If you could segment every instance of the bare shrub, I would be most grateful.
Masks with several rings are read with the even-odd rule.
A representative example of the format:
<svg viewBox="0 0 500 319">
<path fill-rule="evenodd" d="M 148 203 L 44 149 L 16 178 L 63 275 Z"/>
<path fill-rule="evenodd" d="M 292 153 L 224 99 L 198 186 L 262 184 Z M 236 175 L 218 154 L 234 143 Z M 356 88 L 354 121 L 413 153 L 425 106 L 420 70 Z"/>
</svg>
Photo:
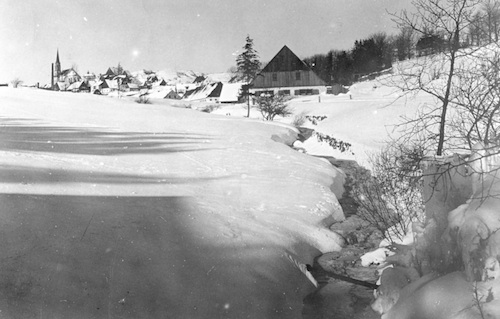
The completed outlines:
<svg viewBox="0 0 500 319">
<path fill-rule="evenodd" d="M 392 145 L 371 158 L 372 174 L 368 173 L 358 177 L 359 178 L 352 190 L 352 195 L 358 204 L 358 216 L 365 220 L 384 233 L 385 238 L 392 242 L 402 239 L 409 231 L 412 223 L 416 221 L 423 222 L 425 217 L 421 183 L 421 172 L 419 167 L 423 152 L 417 147 L 410 148 L 400 145 Z M 391 228 L 390 232 L 386 231 Z"/>
<path fill-rule="evenodd" d="M 306 113 L 307 112 L 303 111 L 298 114 L 295 115 L 293 119 L 291 124 L 296 127 L 300 127 L 304 125 L 306 123 L 307 119 Z"/>
<path fill-rule="evenodd" d="M 151 104 L 151 102 L 147 96 L 143 95 L 139 96 L 136 100 L 135 99 L 136 103 L 143 104 Z"/>
<path fill-rule="evenodd" d="M 327 116 L 323 116 L 325 115 L 321 116 L 306 116 L 306 119 L 310 121 L 313 125 L 317 125 L 320 122 L 327 118 Z"/>
<path fill-rule="evenodd" d="M 218 104 L 209 104 L 211 105 L 207 105 L 201 108 L 200 109 L 201 112 L 210 113 L 217 109 L 221 108 L 220 107 Z"/>
<path fill-rule="evenodd" d="M 350 149 L 352 145 L 349 143 L 331 136 L 321 133 L 317 132 L 313 132 L 319 142 L 324 142 L 328 144 L 334 149 L 338 150 L 343 153 L 344 152 L 350 151 Z M 351 154 L 353 154 L 352 151 Z"/>
<path fill-rule="evenodd" d="M 21 81 L 20 78 L 16 78 L 12 80 L 11 83 L 12 87 L 15 88 L 16 88 L 23 83 L 22 79 Z"/>
<path fill-rule="evenodd" d="M 276 116 L 281 116 L 286 117 L 292 115 L 293 113 L 290 107 L 287 103 L 289 97 L 281 94 L 275 95 L 262 95 L 257 98 L 257 107 L 261 113 L 264 119 L 269 121 L 273 121 Z"/>
</svg>

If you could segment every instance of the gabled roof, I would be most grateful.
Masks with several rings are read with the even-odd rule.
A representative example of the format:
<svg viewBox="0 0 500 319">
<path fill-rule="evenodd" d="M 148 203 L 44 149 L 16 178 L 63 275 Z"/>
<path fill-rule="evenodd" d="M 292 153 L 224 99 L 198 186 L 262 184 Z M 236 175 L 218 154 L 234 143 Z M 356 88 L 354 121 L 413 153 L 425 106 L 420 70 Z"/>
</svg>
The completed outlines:
<svg viewBox="0 0 500 319">
<path fill-rule="evenodd" d="M 128 77 L 132 77 L 132 75 L 129 71 L 125 70 L 122 67 L 121 71 L 117 68 L 119 67 L 109 67 L 105 74 L 106 75 L 116 76 L 119 75 L 125 75 Z"/>
<path fill-rule="evenodd" d="M 192 90 L 188 90 L 184 95 L 184 99 L 192 101 L 197 100 L 205 99 L 211 97 L 219 97 L 222 89 L 222 83 L 218 82 L 214 83 L 210 83 L 205 85 L 202 85 Z"/>
<path fill-rule="evenodd" d="M 78 81 L 73 83 L 65 90 L 73 90 L 86 89 L 87 87 L 87 86 L 84 81 Z"/>
<path fill-rule="evenodd" d="M 222 89 L 223 86 L 221 82 L 217 82 L 216 86 L 215 87 L 212 91 L 207 97 L 211 97 L 216 98 L 220 97 Z"/>
<path fill-rule="evenodd" d="M 65 91 L 69 85 L 67 83 L 63 82 L 57 82 L 56 85 L 58 90 L 61 91 Z"/>
<path fill-rule="evenodd" d="M 76 71 L 72 68 L 64 70 L 61 73 L 62 76 L 67 76 L 69 73 L 74 72 L 76 76 L 80 77 Z"/>
<path fill-rule="evenodd" d="M 278 72 L 301 71 L 310 71 L 311 69 L 296 55 L 285 45 L 273 58 L 264 68 L 260 73 L 271 72 Z"/>
<path fill-rule="evenodd" d="M 107 79 L 103 82 L 105 82 L 107 87 L 111 89 L 118 89 L 118 82 L 115 80 L 111 80 Z"/>
<path fill-rule="evenodd" d="M 205 81 L 206 77 L 202 75 L 201 75 L 199 76 L 198 76 L 194 79 L 192 83 L 203 83 L 201 82 Z"/>
<path fill-rule="evenodd" d="M 242 87 L 242 83 L 223 83 L 222 90 L 220 94 L 220 102 L 237 102 L 240 95 L 241 87 Z"/>
</svg>

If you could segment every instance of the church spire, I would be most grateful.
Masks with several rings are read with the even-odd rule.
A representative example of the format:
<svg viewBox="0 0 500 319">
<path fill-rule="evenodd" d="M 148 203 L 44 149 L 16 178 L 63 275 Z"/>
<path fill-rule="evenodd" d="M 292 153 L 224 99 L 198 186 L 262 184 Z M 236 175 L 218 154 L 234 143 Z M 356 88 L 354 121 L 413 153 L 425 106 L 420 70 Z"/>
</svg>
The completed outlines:
<svg viewBox="0 0 500 319">
<path fill-rule="evenodd" d="M 60 64 L 59 55 L 58 49 L 57 48 L 56 62 L 58 64 Z"/>
</svg>

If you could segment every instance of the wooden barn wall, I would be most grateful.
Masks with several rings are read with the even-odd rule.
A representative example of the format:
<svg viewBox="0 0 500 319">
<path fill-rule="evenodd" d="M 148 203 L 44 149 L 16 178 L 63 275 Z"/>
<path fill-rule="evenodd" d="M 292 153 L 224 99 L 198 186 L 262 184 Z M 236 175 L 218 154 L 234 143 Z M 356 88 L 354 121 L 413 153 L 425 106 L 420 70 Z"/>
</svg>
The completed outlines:
<svg viewBox="0 0 500 319">
<path fill-rule="evenodd" d="M 288 87 L 315 86 L 325 86 L 326 84 L 312 71 L 293 71 L 291 72 L 282 72 L 262 73 L 256 77 L 253 83 L 253 88 L 265 88 Z M 300 72 L 300 80 L 296 79 L 296 72 Z M 273 82 L 273 74 L 277 74 L 277 80 Z"/>
</svg>

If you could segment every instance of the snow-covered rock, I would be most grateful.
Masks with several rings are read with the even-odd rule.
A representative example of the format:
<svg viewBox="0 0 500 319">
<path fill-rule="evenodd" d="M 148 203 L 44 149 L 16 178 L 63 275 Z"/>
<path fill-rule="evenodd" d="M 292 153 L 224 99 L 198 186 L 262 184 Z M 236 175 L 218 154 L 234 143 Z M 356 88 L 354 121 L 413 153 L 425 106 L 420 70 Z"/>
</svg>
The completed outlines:
<svg viewBox="0 0 500 319">
<path fill-rule="evenodd" d="M 361 265 L 364 267 L 368 267 L 371 265 L 381 265 L 385 263 L 386 259 L 386 257 L 393 255 L 395 253 L 390 250 L 384 247 L 382 247 L 372 251 L 371 251 L 367 253 L 360 257 L 361 259 Z"/>
</svg>

